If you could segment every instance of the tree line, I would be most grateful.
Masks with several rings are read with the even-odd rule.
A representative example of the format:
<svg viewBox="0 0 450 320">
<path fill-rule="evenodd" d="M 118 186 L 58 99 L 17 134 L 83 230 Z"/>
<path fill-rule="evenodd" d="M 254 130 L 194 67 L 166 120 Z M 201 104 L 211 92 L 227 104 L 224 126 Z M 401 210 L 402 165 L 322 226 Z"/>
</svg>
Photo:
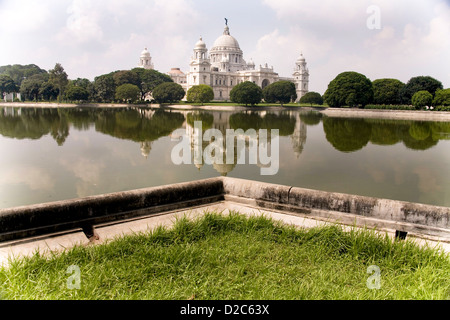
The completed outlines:
<svg viewBox="0 0 450 320">
<path fill-rule="evenodd" d="M 95 77 L 94 81 L 84 78 L 78 78 L 74 80 L 70 80 L 61 63 L 56 63 L 55 67 L 47 72 L 35 65 L 11 65 L 0 67 L 0 94 L 2 98 L 5 93 L 13 92 L 20 93 L 23 101 L 45 101 L 88 102 L 132 102 L 143 100 L 148 97 L 157 86 L 163 83 L 172 82 L 171 77 L 156 70 L 149 70 L 141 68 L 136 68 L 129 70 L 120 70 L 105 74 Z"/>
<path fill-rule="evenodd" d="M 186 96 L 188 103 L 208 103 L 214 99 L 213 89 L 207 85 L 197 85 L 190 88 L 186 93 L 180 84 L 174 83 L 170 76 L 155 70 L 149 70 L 142 68 L 136 68 L 129 70 L 120 70 L 95 77 L 93 82 L 85 78 L 69 79 L 61 64 L 57 63 L 54 68 L 48 71 L 42 69 L 35 65 L 12 65 L 0 67 L 0 94 L 12 92 L 20 92 L 22 100 L 37 101 L 96 102 L 98 103 L 131 102 L 149 100 L 160 103 L 172 103 L 180 101 Z M 407 107 L 412 106 L 416 109 L 435 107 L 439 110 L 449 110 L 450 102 L 450 88 L 444 89 L 441 82 L 429 76 L 422 76 L 412 77 L 406 84 L 396 79 L 385 78 L 372 81 L 363 74 L 351 71 L 341 73 L 329 83 L 328 87 L 323 96 L 316 92 L 309 92 L 300 99 L 300 104 L 321 105 L 325 103 L 331 107 L 390 108 Z M 247 105 L 256 105 L 262 102 L 283 104 L 296 101 L 297 97 L 295 84 L 289 81 L 276 81 L 263 89 L 251 81 L 245 81 L 233 87 L 230 93 L 231 102 Z"/>
<path fill-rule="evenodd" d="M 420 76 L 412 77 L 406 84 L 396 79 L 387 78 L 374 80 L 373 82 L 364 75 L 353 71 L 341 73 L 329 83 L 328 87 L 322 98 L 329 106 L 338 108 L 346 106 L 363 108 L 371 104 L 381 106 L 396 106 L 401 105 L 410 106 L 416 109 L 441 107 L 442 110 L 450 110 L 446 107 L 450 105 L 450 88 L 444 89 L 442 83 L 438 80 L 429 76 Z"/>
</svg>

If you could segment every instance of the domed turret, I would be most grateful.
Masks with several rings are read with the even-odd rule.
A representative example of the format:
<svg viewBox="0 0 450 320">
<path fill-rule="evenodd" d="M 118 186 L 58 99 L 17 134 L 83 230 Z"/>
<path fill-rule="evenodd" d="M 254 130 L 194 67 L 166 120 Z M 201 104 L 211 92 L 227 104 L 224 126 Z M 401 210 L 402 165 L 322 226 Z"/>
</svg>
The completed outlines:
<svg viewBox="0 0 450 320">
<path fill-rule="evenodd" d="M 152 61 L 151 61 L 152 59 L 149 51 L 148 51 L 146 47 L 141 53 L 139 62 L 138 67 L 144 68 L 147 69 L 154 69 L 154 67 Z"/>
<path fill-rule="evenodd" d="M 300 53 L 300 55 L 297 59 L 296 61 L 299 62 L 304 62 L 305 60 L 305 58 L 304 58 L 302 53 Z"/>
<path fill-rule="evenodd" d="M 199 41 L 195 44 L 195 48 L 198 49 L 206 49 L 206 45 L 204 41 L 203 42 L 202 37 L 200 37 Z"/>
<path fill-rule="evenodd" d="M 208 51 L 205 43 L 202 38 L 201 36 L 200 38 L 195 45 L 194 50 L 194 55 L 191 59 L 196 60 L 200 59 L 202 60 L 207 59 L 207 51 Z"/>
<path fill-rule="evenodd" d="M 248 69 L 250 70 L 254 70 L 255 68 L 255 64 L 251 58 L 250 60 L 247 64 Z"/>
<path fill-rule="evenodd" d="M 140 57 L 150 57 L 150 53 L 146 47 L 141 53 Z"/>
</svg>

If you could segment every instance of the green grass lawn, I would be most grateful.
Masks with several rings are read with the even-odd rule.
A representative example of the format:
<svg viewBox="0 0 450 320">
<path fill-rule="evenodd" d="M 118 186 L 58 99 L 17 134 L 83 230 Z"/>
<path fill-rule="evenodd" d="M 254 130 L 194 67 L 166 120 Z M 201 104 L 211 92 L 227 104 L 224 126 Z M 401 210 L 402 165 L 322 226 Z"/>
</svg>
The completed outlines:
<svg viewBox="0 0 450 320">
<path fill-rule="evenodd" d="M 172 229 L 158 228 L 152 232 L 123 237 L 105 244 L 85 247 L 76 247 L 63 253 L 45 257 L 37 253 L 32 257 L 12 261 L 9 268 L 0 269 L 0 293 L 3 299 L 221 299 L 284 299 L 450 299 L 450 264 L 449 255 L 431 248 L 418 247 L 409 241 L 393 240 L 386 236 L 367 230 L 344 231 L 340 226 L 300 229 L 283 225 L 264 217 L 245 217 L 236 213 L 225 215 L 206 213 L 203 217 L 193 221 L 185 218 L 178 220 Z M 366 271 L 373 264 L 379 268 L 380 289 L 369 289 L 368 285 L 376 274 L 371 274 Z M 79 267 L 79 278 L 76 271 L 67 272 L 71 265 Z"/>
</svg>

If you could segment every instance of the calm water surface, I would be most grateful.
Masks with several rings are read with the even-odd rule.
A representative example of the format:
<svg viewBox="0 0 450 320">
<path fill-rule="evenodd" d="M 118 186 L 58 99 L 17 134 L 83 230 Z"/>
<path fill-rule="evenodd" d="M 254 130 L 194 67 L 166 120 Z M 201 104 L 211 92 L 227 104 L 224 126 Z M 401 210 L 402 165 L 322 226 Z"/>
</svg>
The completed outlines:
<svg viewBox="0 0 450 320">
<path fill-rule="evenodd" d="M 207 178 L 221 175 L 314 189 L 378 197 L 446 206 L 450 206 L 450 123 L 367 119 L 347 119 L 322 117 L 320 113 L 299 111 L 256 112 L 182 111 L 168 111 L 132 108 L 116 109 L 54 109 L 0 108 L 0 208 L 47 202 Z M 195 120 L 202 120 L 204 129 L 217 128 L 225 134 L 226 129 L 280 129 L 279 170 L 276 175 L 266 176 L 260 174 L 260 166 L 253 164 L 196 165 L 192 164 L 174 165 L 171 159 L 172 148 L 179 142 L 173 139 L 173 132 L 179 128 L 190 128 Z"/>
</svg>

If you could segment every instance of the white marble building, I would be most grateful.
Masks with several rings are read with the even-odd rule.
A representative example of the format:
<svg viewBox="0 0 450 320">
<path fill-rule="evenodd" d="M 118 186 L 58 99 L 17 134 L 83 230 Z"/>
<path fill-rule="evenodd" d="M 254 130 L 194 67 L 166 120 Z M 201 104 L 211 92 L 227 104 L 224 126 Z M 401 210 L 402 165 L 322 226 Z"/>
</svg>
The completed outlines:
<svg viewBox="0 0 450 320">
<path fill-rule="evenodd" d="M 237 40 L 231 35 L 228 25 L 226 25 L 222 35 L 218 37 L 209 51 L 209 53 L 205 42 L 200 38 L 194 47 L 193 54 L 190 61 L 189 71 L 184 73 L 178 68 L 174 68 L 168 73 L 176 83 L 179 83 L 186 91 L 194 85 L 205 84 L 211 86 L 214 92 L 214 100 L 224 101 L 230 99 L 230 92 L 233 87 L 238 84 L 245 81 L 251 81 L 263 88 L 272 83 L 281 80 L 288 80 L 295 83 L 297 90 L 297 101 L 308 91 L 309 73 L 305 59 L 302 54 L 295 62 L 294 74 L 290 78 L 281 77 L 275 72 L 273 67 L 266 64 L 257 67 L 253 61 L 246 62 L 242 51 Z"/>
</svg>

